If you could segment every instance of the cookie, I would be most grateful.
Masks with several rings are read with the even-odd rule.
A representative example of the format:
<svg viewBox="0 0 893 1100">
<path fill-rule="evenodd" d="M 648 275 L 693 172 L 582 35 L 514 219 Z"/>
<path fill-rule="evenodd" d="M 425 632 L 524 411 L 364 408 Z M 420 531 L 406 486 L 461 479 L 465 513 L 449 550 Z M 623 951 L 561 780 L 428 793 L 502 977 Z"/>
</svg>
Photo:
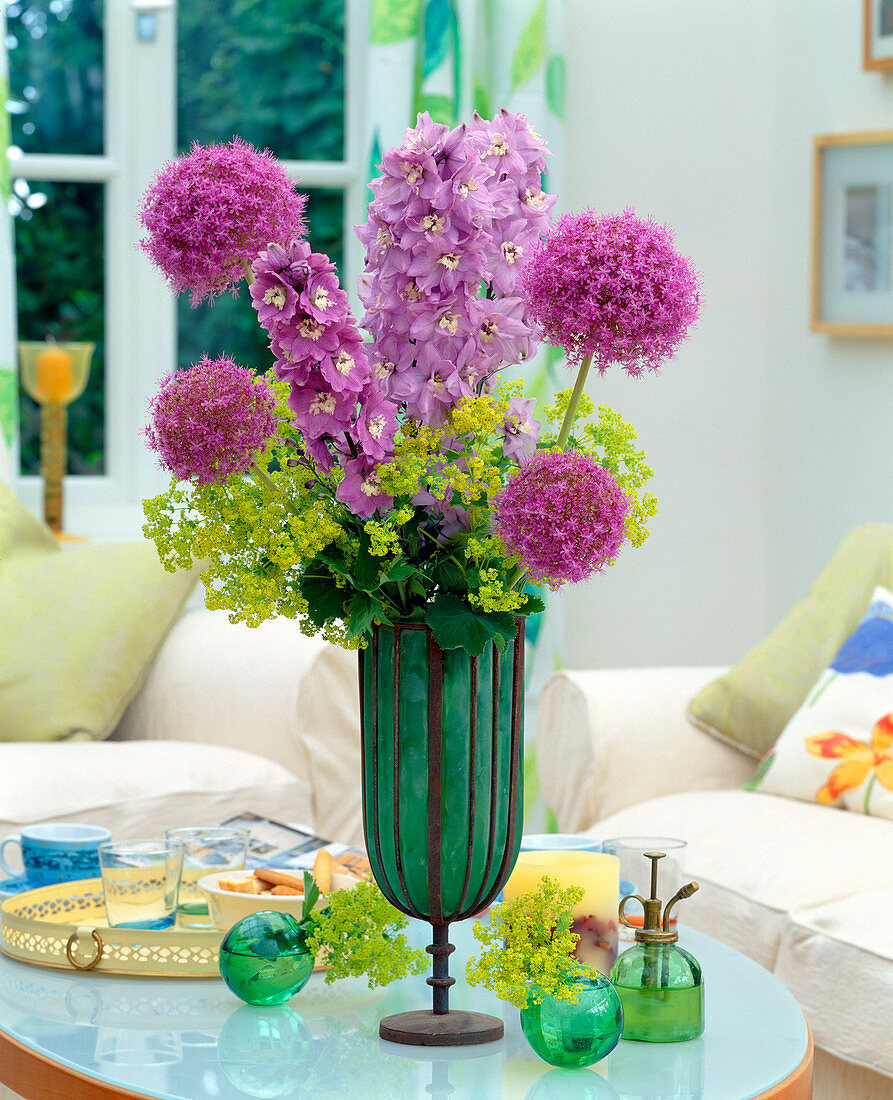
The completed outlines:
<svg viewBox="0 0 893 1100">
<path fill-rule="evenodd" d="M 321 849 L 318 853 L 315 860 L 313 870 L 313 877 L 320 891 L 324 893 L 331 890 L 332 864 L 332 855 L 325 849 Z"/>
<path fill-rule="evenodd" d="M 297 892 L 303 894 L 304 890 L 302 879 L 283 871 L 269 868 L 259 868 L 254 871 L 254 876 L 262 882 L 274 886 L 278 885 L 292 887 Z"/>
<path fill-rule="evenodd" d="M 230 879 L 218 878 L 218 888 L 225 891 L 256 895 L 262 893 L 261 885 L 254 879 Z"/>
</svg>

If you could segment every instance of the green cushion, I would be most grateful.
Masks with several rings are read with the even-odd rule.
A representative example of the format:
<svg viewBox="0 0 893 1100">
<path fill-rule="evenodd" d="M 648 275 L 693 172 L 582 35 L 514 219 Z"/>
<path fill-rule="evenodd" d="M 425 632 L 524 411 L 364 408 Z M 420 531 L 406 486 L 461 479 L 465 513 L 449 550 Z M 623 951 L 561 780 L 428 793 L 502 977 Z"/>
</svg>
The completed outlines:
<svg viewBox="0 0 893 1100">
<path fill-rule="evenodd" d="M 194 573 L 168 574 L 159 563 L 154 546 L 148 543 L 88 546 L 62 550 L 48 528 L 16 501 L 9 486 L 0 484 L 0 741 L 47 741 L 65 739 L 101 739 L 110 735 L 143 682 L 160 647 L 197 581 Z"/>
<path fill-rule="evenodd" d="M 858 527 L 847 536 L 813 586 L 807 598 L 797 603 L 780 623 L 728 673 L 711 682 L 689 704 L 688 717 L 696 726 L 753 756 L 760 757 L 773 745 L 814 684 L 860 621 L 876 585 L 893 586 L 893 525 L 871 524 Z"/>
</svg>

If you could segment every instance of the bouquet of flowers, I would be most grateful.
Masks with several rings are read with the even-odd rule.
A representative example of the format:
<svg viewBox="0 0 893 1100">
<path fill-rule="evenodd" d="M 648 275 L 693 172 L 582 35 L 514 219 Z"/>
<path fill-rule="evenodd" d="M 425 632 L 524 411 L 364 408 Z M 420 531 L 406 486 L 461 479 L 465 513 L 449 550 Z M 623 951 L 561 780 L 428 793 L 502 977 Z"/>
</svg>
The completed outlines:
<svg viewBox="0 0 893 1100">
<path fill-rule="evenodd" d="M 223 356 L 166 377 L 152 403 L 147 440 L 174 479 L 167 492 L 145 503 L 146 533 L 171 571 L 203 561 L 208 604 L 251 626 L 278 614 L 300 619 L 302 629 L 349 647 L 361 646 L 373 623 L 426 623 L 441 646 L 480 653 L 491 638 L 500 648 L 517 633 L 517 619 L 543 608 L 530 584 L 551 586 L 581 581 L 611 564 L 625 543 L 641 544 L 657 502 L 644 486 L 651 475 L 632 426 L 585 394 L 587 372 L 617 364 L 632 375 L 658 368 L 684 338 L 699 309 L 698 276 L 689 260 L 676 253 L 669 230 L 634 215 L 567 215 L 552 227 L 552 197 L 540 187 L 548 150 L 522 116 L 505 112 L 452 129 L 421 114 L 399 147 L 384 153 L 365 224 L 356 229 L 367 255 L 358 293 L 366 313 L 355 321 L 332 263 L 305 240 L 305 203 L 274 158 L 240 141 L 193 149 L 162 169 L 147 191 L 139 214 L 148 236 L 140 243 L 177 293 L 189 289 L 194 305 L 248 280 L 259 322 L 269 335 L 273 367 L 261 376 Z M 503 369 L 529 358 L 541 338 L 562 347 L 578 372 L 575 387 L 560 392 L 539 423 L 519 381 L 505 381 Z"/>
</svg>

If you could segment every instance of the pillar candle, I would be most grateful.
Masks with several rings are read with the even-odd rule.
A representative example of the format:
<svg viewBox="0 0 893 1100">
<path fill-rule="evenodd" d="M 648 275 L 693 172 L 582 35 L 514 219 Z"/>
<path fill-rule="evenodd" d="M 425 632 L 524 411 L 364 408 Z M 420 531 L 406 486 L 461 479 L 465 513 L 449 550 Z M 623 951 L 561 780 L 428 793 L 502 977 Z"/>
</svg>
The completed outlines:
<svg viewBox="0 0 893 1100">
<path fill-rule="evenodd" d="M 60 403 L 71 394 L 74 382 L 71 355 L 57 346 L 48 345 L 46 349 L 38 354 L 35 359 L 35 388 L 44 403 Z"/>
<path fill-rule="evenodd" d="M 584 897 L 572 910 L 573 922 L 572 931 L 581 937 L 574 953 L 579 960 L 594 967 L 602 974 L 608 975 L 617 954 L 619 887 L 619 859 L 615 856 L 602 853 L 575 851 L 533 851 L 521 853 L 504 890 L 504 899 L 508 901 L 536 889 L 543 876 L 548 875 L 562 887 L 575 886 L 584 888 Z"/>
</svg>

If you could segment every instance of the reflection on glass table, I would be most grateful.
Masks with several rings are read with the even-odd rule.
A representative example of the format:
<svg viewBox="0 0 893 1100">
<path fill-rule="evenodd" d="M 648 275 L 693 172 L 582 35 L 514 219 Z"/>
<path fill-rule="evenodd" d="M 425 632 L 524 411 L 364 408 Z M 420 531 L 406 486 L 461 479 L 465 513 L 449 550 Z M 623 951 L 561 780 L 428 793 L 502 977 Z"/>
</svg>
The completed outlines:
<svg viewBox="0 0 893 1100">
<path fill-rule="evenodd" d="M 319 972 L 290 1003 L 273 1008 L 243 1005 L 220 981 L 205 979 L 145 979 L 44 969 L 0 956 L 0 1046 L 6 1035 L 57 1063 L 145 1096 L 174 1100 L 241 1100 L 245 1097 L 287 1097 L 291 1100 L 339 1100 L 360 1095 L 364 1100 L 447 1100 L 632 1100 L 737 1100 L 758 1096 L 796 1070 L 808 1050 L 807 1026 L 792 996 L 762 967 L 705 935 L 683 928 L 679 941 L 700 960 L 705 974 L 707 1027 L 701 1039 L 673 1044 L 646 1044 L 621 1041 L 608 1057 L 587 1070 L 555 1070 L 535 1056 L 521 1033 L 518 1012 L 481 989 L 467 987 L 461 977 L 465 962 L 474 949 L 469 921 L 451 929 L 457 980 L 450 999 L 456 1006 L 503 1016 L 506 1036 L 496 1043 L 470 1048 L 424 1048 L 399 1046 L 379 1040 L 378 1023 L 383 1016 L 412 1007 L 426 991 L 424 977 L 407 979 L 383 989 L 369 990 L 363 982 L 351 980 L 328 986 Z M 414 923 L 411 933 L 420 947 L 430 938 L 425 926 Z M 0 1056 L 0 1081 L 9 1064 Z"/>
</svg>

